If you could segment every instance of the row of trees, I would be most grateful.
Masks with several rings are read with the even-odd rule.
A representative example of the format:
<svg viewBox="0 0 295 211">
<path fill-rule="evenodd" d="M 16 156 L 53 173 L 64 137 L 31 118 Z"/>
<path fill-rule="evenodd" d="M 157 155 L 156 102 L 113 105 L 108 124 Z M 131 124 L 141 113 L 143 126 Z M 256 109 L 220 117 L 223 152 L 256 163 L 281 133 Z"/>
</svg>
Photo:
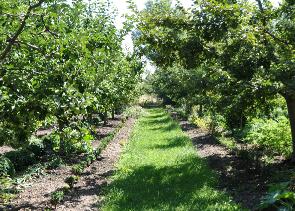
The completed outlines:
<svg viewBox="0 0 295 211">
<path fill-rule="evenodd" d="M 128 24 L 121 30 L 116 29 L 114 22 L 114 14 L 108 2 L 101 1 L 97 3 L 87 4 L 81 0 L 70 1 L 60 0 L 20 0 L 16 1 L 6 0 L 1 0 L 0 8 L 0 143 L 15 146 L 26 144 L 29 138 L 40 126 L 45 121 L 50 120 L 57 125 L 57 130 L 61 133 L 65 128 L 72 127 L 80 128 L 81 124 L 87 120 L 91 120 L 94 114 L 100 115 L 102 119 L 107 118 L 107 113 L 117 111 L 133 100 L 136 93 L 136 88 L 140 78 L 142 65 L 139 59 L 134 55 L 126 55 L 123 51 L 121 44 L 129 29 Z"/>
<path fill-rule="evenodd" d="M 204 110 L 213 113 L 218 113 L 223 115 L 229 128 L 239 128 L 244 127 L 248 119 L 254 116 L 267 117 L 272 116 L 273 106 L 272 100 L 281 96 L 285 99 L 287 105 L 293 143 L 293 160 L 295 160 L 295 3 L 291 0 L 284 0 L 279 7 L 273 7 L 269 0 L 256 0 L 256 3 L 239 0 L 197 0 L 190 9 L 186 10 L 179 4 L 172 6 L 171 0 L 156 0 L 147 2 L 146 9 L 141 12 L 134 10 L 134 19 L 136 23 L 137 30 L 134 34 L 134 39 L 138 50 L 157 65 L 158 69 L 152 80 L 156 91 L 164 100 L 186 105 L 188 112 L 193 105 L 199 105 L 199 112 L 201 116 Z"/>
</svg>

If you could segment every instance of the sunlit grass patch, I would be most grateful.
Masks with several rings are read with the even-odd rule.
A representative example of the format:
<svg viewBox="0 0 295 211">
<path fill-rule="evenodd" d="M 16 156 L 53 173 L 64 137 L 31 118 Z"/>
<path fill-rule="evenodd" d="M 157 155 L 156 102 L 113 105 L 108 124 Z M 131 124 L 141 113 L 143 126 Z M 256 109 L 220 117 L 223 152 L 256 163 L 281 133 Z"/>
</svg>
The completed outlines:
<svg viewBox="0 0 295 211">
<path fill-rule="evenodd" d="M 183 133 L 178 124 L 174 121 L 161 109 L 149 109 L 140 119 L 134 130 L 133 135 L 122 156 L 118 164 L 116 173 L 113 177 L 113 181 L 111 185 L 107 187 L 106 194 L 106 200 L 102 210 L 240 210 L 240 207 L 236 204 L 224 193 L 219 191 L 215 188 L 217 182 L 216 175 L 211 171 L 203 160 L 197 156 L 194 148 L 189 138 Z"/>
</svg>

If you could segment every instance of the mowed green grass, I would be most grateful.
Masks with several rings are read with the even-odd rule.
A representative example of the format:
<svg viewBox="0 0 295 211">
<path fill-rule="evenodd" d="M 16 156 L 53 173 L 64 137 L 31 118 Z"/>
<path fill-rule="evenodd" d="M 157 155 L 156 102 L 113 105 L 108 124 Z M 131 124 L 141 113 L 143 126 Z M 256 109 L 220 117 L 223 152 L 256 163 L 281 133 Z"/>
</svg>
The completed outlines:
<svg viewBox="0 0 295 211">
<path fill-rule="evenodd" d="M 241 208 L 230 199 L 226 194 L 215 189 L 217 178 L 202 159 L 198 157 L 190 139 L 183 133 L 178 124 L 174 121 L 161 109 L 147 109 L 136 125 L 133 134 L 120 159 L 117 166 L 117 171 L 113 177 L 113 181 L 107 188 L 105 202 L 101 210 L 201 210 L 241 210 Z"/>
</svg>

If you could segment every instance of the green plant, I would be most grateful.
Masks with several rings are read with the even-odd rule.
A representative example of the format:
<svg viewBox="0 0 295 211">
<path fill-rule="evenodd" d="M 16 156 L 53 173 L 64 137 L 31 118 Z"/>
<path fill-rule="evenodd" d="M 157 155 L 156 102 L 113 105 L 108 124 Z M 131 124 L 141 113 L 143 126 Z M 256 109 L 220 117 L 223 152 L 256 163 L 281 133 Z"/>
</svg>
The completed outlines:
<svg viewBox="0 0 295 211">
<path fill-rule="evenodd" d="M 0 156 L 0 176 L 4 176 L 6 175 L 13 176 L 15 173 L 15 171 L 13 163 L 7 158 L 3 156 Z"/>
<path fill-rule="evenodd" d="M 84 172 L 85 166 L 86 168 L 85 164 L 76 164 L 72 166 L 72 173 L 76 175 L 80 175 Z"/>
<path fill-rule="evenodd" d="M 236 148 L 236 142 L 234 138 L 233 137 L 229 137 L 221 136 L 222 137 L 218 137 L 218 141 L 223 145 L 232 150 Z"/>
<path fill-rule="evenodd" d="M 286 156 L 290 156 L 292 151 L 291 140 L 291 135 L 289 127 L 289 123 L 287 118 L 281 115 L 277 120 L 269 119 L 266 120 L 262 119 L 254 119 L 249 123 L 244 131 L 245 135 L 244 141 L 253 144 L 263 147 L 266 154 L 271 156 L 279 154 Z"/>
<path fill-rule="evenodd" d="M 43 143 L 46 151 L 53 152 L 57 152 L 59 148 L 60 144 L 60 138 L 59 134 L 58 134 L 55 132 L 52 133 L 43 137 L 42 140 L 43 138 Z"/>
<path fill-rule="evenodd" d="M 27 149 L 35 154 L 35 155 L 40 157 L 40 156 L 44 155 L 45 151 L 45 147 L 43 143 L 43 140 L 40 139 L 34 136 L 32 137 L 31 137 L 29 141 L 29 146 L 28 144 Z"/>
<path fill-rule="evenodd" d="M 285 183 L 281 183 L 273 185 L 272 185 L 268 192 L 266 196 L 263 197 L 261 202 L 259 206 L 258 205 L 258 210 L 281 210 L 290 211 L 294 210 L 295 206 L 295 192 L 291 191 L 290 190 L 290 183 L 288 182 L 283 182 Z"/>
<path fill-rule="evenodd" d="M 78 182 L 79 178 L 79 176 L 75 176 L 77 175 L 73 176 L 70 176 L 65 179 L 65 183 L 67 183 L 69 185 L 70 189 L 73 189 L 74 185 Z"/>
<path fill-rule="evenodd" d="M 16 192 L 12 187 L 12 182 L 13 182 L 11 178 L 7 176 L 0 176 L 0 205 L 7 205 L 10 201 L 12 199 L 15 197 Z"/>
<path fill-rule="evenodd" d="M 62 158 L 57 156 L 55 157 L 50 161 L 48 162 L 47 167 L 47 168 L 52 169 L 54 169 L 62 166 L 63 164 L 64 166 L 64 162 Z"/>
<path fill-rule="evenodd" d="M 20 149 L 18 150 L 5 153 L 5 157 L 6 157 L 12 162 L 14 166 L 16 171 L 20 171 L 24 170 L 29 166 L 33 164 L 37 161 L 34 153 L 26 149 Z"/>
<path fill-rule="evenodd" d="M 55 206 L 56 209 L 56 206 L 64 200 L 64 193 L 61 189 L 60 191 L 56 191 L 52 193 L 51 192 L 51 197 L 50 201 L 53 206 Z"/>
<path fill-rule="evenodd" d="M 129 106 L 131 107 L 127 107 L 124 111 L 123 114 L 122 114 L 124 118 L 128 118 L 131 117 L 135 118 L 139 117 L 142 112 L 142 107 L 138 106 Z"/>
<path fill-rule="evenodd" d="M 98 148 L 94 150 L 93 153 L 96 159 L 98 159 L 100 156 L 102 150 L 100 149 L 102 148 Z"/>
</svg>

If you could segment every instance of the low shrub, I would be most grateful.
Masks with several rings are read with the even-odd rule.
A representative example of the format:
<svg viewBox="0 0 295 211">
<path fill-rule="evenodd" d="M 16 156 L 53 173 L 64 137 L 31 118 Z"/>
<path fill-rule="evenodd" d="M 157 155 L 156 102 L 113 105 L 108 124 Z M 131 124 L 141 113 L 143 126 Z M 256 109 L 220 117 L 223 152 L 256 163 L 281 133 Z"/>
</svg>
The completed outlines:
<svg viewBox="0 0 295 211">
<path fill-rule="evenodd" d="M 122 116 L 123 114 L 123 118 L 127 118 L 126 119 L 130 117 L 136 118 L 141 115 L 142 111 L 142 107 L 140 106 L 133 106 L 126 108 L 123 113 Z"/>
<path fill-rule="evenodd" d="M 285 182 L 277 184 L 271 186 L 266 196 L 263 197 L 261 202 L 257 210 L 265 211 L 270 210 L 283 210 L 290 211 L 295 209 L 295 192 L 289 189 L 291 189 L 291 183 L 289 182 Z"/>
<path fill-rule="evenodd" d="M 289 156 L 292 150 L 291 133 L 288 119 L 284 116 L 280 116 L 277 120 L 270 119 L 266 120 L 260 119 L 253 119 L 246 127 L 244 131 L 244 141 L 261 146 L 267 154 L 271 156 L 276 155 L 280 155 Z"/>
<path fill-rule="evenodd" d="M 24 170 L 29 166 L 35 163 L 36 161 L 35 154 L 32 152 L 26 149 L 20 149 L 18 150 L 5 153 L 5 157 L 6 157 L 12 162 L 14 166 L 16 171 L 20 171 Z"/>
<path fill-rule="evenodd" d="M 0 179 L 0 205 L 4 205 L 4 206 L 8 204 L 15 196 L 16 192 L 12 187 L 12 179 L 10 177 L 6 176 L 1 176 Z M 1 206 L 0 207 L 1 210 Z"/>
<path fill-rule="evenodd" d="M 67 183 L 69 185 L 70 189 L 73 189 L 74 185 L 78 182 L 79 178 L 79 176 L 70 176 L 65 179 L 65 183 Z"/>
<path fill-rule="evenodd" d="M 82 164 L 76 164 L 72 166 L 72 173 L 76 175 L 81 175 L 84 171 L 86 166 L 85 165 L 81 163 Z"/>
<path fill-rule="evenodd" d="M 210 129 L 211 121 L 209 118 L 205 118 L 197 117 L 193 119 L 192 118 L 193 123 L 199 127 L 204 129 L 208 129 L 208 130 Z"/>
<path fill-rule="evenodd" d="M 38 138 L 33 136 L 29 141 L 29 145 L 28 145 L 27 149 L 32 152 L 37 156 L 39 157 L 43 155 L 44 155 L 45 151 L 45 147 L 43 143 L 43 140 L 39 139 Z"/>
<path fill-rule="evenodd" d="M 43 144 L 45 148 L 46 151 L 58 152 L 58 151 L 60 144 L 60 136 L 55 132 L 52 133 L 43 137 Z"/>
<path fill-rule="evenodd" d="M 50 161 L 49 162 L 47 166 L 47 168 L 52 169 L 58 168 L 62 166 L 63 164 L 64 166 L 64 162 L 63 159 L 57 156 L 55 157 Z"/>
<path fill-rule="evenodd" d="M 64 200 L 64 191 L 60 190 L 58 191 L 56 191 L 51 194 L 51 199 L 50 201 L 53 206 L 55 206 L 56 209 L 56 206 Z"/>
<path fill-rule="evenodd" d="M 7 158 L 3 156 L 0 156 L 0 176 L 4 176 L 6 175 L 13 176 L 15 173 L 15 171 L 13 163 Z"/>
<path fill-rule="evenodd" d="M 218 137 L 219 142 L 223 145 L 232 150 L 235 149 L 236 149 L 237 145 L 235 139 L 232 137 L 231 137 L 222 136 Z"/>
</svg>

